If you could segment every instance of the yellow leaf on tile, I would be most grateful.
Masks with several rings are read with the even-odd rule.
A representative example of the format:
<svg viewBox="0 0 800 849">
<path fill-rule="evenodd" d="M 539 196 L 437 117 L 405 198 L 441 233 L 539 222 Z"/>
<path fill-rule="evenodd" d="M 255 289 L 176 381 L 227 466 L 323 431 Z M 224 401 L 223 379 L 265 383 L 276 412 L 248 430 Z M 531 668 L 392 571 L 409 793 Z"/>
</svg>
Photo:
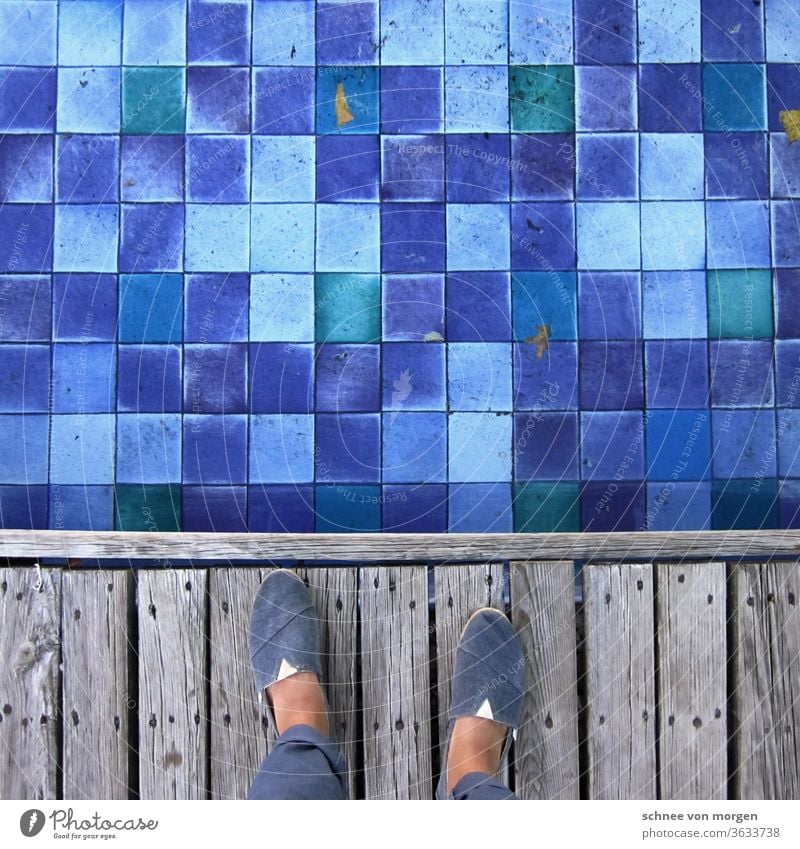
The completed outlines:
<svg viewBox="0 0 800 849">
<path fill-rule="evenodd" d="M 779 117 L 787 134 L 789 143 L 792 143 L 800 140 L 800 109 L 795 110 L 785 110 L 780 112 Z"/>
<path fill-rule="evenodd" d="M 349 108 L 344 88 L 344 84 L 340 82 L 337 86 L 335 97 L 335 106 L 337 126 L 341 127 L 354 119 L 354 116 Z"/>
</svg>

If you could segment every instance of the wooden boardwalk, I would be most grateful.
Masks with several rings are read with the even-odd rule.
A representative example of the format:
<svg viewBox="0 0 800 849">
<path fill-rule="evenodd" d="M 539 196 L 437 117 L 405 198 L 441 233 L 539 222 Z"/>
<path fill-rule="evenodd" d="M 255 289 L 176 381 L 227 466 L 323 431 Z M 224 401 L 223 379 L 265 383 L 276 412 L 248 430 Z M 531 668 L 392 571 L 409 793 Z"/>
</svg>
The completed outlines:
<svg viewBox="0 0 800 849">
<path fill-rule="evenodd" d="M 392 564 L 297 569 L 312 589 L 323 625 L 323 650 L 335 725 L 349 762 L 353 796 L 371 798 L 430 798 L 437 778 L 455 648 L 462 626 L 475 606 L 492 605 L 508 611 L 524 645 L 529 687 L 508 781 L 526 799 L 620 798 L 651 799 L 800 798 L 800 565 L 796 561 L 756 564 L 739 562 L 593 563 L 582 567 L 583 602 L 576 605 L 573 561 L 513 561 L 506 563 L 437 566 Z M 242 798 L 269 744 L 269 733 L 251 681 L 247 652 L 247 626 L 252 598 L 267 569 L 242 566 L 186 569 L 70 569 L 11 566 L 0 570 L 0 799 Z"/>
</svg>

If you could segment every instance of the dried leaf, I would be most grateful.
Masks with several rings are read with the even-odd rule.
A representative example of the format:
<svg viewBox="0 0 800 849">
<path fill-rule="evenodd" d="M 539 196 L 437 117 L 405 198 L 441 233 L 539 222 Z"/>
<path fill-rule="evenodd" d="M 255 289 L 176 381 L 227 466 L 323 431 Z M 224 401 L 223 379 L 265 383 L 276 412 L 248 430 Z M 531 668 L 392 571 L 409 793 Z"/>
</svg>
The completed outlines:
<svg viewBox="0 0 800 849">
<path fill-rule="evenodd" d="M 337 86 L 335 97 L 335 107 L 337 126 L 341 126 L 348 123 L 354 119 L 354 116 L 350 110 L 348 104 L 344 89 L 344 84 L 340 82 Z"/>
<path fill-rule="evenodd" d="M 795 110 L 784 110 L 779 113 L 779 117 L 788 137 L 789 144 L 800 140 L 800 109 Z"/>
<path fill-rule="evenodd" d="M 444 342 L 443 336 L 439 333 L 435 331 L 431 331 L 424 335 L 424 342 Z"/>
</svg>

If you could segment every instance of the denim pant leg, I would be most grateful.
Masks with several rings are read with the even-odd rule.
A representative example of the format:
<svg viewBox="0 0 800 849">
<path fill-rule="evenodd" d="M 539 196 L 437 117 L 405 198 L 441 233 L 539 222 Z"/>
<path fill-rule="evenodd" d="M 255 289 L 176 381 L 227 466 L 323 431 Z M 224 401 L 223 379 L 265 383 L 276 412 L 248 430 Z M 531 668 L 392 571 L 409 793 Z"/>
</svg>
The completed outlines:
<svg viewBox="0 0 800 849">
<path fill-rule="evenodd" d="M 312 727 L 304 725 L 294 725 L 279 737 L 275 747 L 263 762 L 248 794 L 247 799 L 290 800 L 343 800 L 347 798 L 347 765 L 337 746 L 328 738 Z"/>
<path fill-rule="evenodd" d="M 463 776 L 453 789 L 453 799 L 458 800 L 516 800 L 517 798 L 506 785 L 502 784 L 497 778 L 481 772 L 473 772 Z"/>
</svg>

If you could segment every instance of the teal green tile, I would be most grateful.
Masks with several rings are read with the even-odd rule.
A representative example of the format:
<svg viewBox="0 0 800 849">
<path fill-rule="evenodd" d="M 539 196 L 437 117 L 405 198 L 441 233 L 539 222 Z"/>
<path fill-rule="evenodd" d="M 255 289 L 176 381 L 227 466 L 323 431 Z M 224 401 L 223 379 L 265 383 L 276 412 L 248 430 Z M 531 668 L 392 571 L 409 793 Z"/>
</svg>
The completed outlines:
<svg viewBox="0 0 800 849">
<path fill-rule="evenodd" d="M 315 330 L 317 342 L 375 342 L 381 338 L 381 288 L 380 275 L 343 273 L 318 273 L 315 277 Z"/>
<path fill-rule="evenodd" d="M 530 66 L 512 66 L 509 70 L 509 90 L 511 125 L 512 132 L 529 132 L 538 133 L 573 132 L 575 128 L 574 67 L 565 65 L 534 65 Z"/>
<path fill-rule="evenodd" d="M 736 269 L 732 270 L 711 270 L 707 274 L 708 322 L 708 336 L 713 339 L 728 338 L 773 338 L 773 312 L 772 273 L 767 269 Z"/>
<path fill-rule="evenodd" d="M 143 531 L 158 532 L 179 531 L 181 527 L 182 512 L 181 503 L 181 487 L 177 485 L 116 485 L 115 490 L 115 522 L 116 530 L 125 531 Z"/>
<path fill-rule="evenodd" d="M 566 482 L 529 482 L 524 484 L 515 484 L 513 509 L 514 515 L 514 531 L 519 532 L 571 532 L 580 530 L 580 491 L 579 484 Z"/>
<path fill-rule="evenodd" d="M 183 322 L 183 277 L 179 274 L 139 274 L 135 275 L 123 275 L 120 280 L 118 333 L 120 342 L 140 343 L 147 342 L 182 342 Z"/>
<path fill-rule="evenodd" d="M 546 333 L 549 340 L 575 340 L 577 336 L 577 280 L 575 272 L 552 272 L 515 272 L 512 277 L 512 301 L 514 338 L 519 341 L 528 341 L 533 344 L 543 339 Z"/>
<path fill-rule="evenodd" d="M 181 134 L 185 132 L 185 73 L 183 68 L 167 67 L 136 67 L 125 69 L 123 74 L 122 93 L 122 134 Z"/>
<path fill-rule="evenodd" d="M 728 63 L 712 64 L 703 64 L 704 127 L 707 132 L 753 131 L 767 130 L 766 99 L 766 81 L 765 66 L 745 63 Z"/>
</svg>

